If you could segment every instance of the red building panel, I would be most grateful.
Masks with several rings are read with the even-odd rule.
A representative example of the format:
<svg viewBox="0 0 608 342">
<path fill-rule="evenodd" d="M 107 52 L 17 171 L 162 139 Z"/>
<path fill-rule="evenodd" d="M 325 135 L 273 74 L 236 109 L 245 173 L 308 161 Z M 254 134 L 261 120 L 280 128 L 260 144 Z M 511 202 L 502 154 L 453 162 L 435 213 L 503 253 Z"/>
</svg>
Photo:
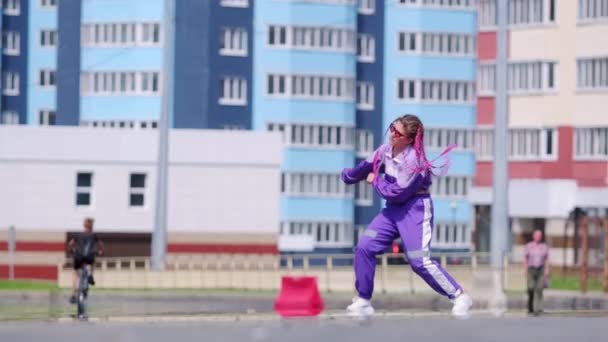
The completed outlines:
<svg viewBox="0 0 608 342">
<path fill-rule="evenodd" d="M 495 101 L 495 97 L 478 97 L 477 102 L 477 125 L 493 125 L 494 121 Z"/>
</svg>

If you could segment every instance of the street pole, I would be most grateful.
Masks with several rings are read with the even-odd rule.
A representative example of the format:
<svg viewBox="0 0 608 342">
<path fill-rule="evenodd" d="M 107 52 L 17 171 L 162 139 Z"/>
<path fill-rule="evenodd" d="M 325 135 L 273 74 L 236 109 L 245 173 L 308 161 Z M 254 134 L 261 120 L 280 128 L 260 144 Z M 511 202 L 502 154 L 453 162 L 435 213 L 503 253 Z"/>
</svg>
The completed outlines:
<svg viewBox="0 0 608 342">
<path fill-rule="evenodd" d="M 8 230 L 8 238 L 7 236 L 8 244 L 8 248 L 9 270 L 9 280 L 14 282 L 15 278 L 15 274 L 14 270 L 15 266 L 15 256 L 14 256 L 16 248 L 16 230 L 14 226 L 10 226 Z"/>
<path fill-rule="evenodd" d="M 604 263 L 603 284 L 603 292 L 608 295 L 608 217 L 605 217 L 602 221 L 603 225 L 604 235 Z"/>
<path fill-rule="evenodd" d="M 157 167 L 157 180 L 155 218 L 151 249 L 152 251 L 151 266 L 153 271 L 159 271 L 164 269 L 166 253 L 167 237 L 167 200 L 168 178 L 168 156 L 169 134 L 169 120 L 172 114 L 173 70 L 174 63 L 173 58 L 173 49 L 175 17 L 174 10 L 174 0 L 164 0 L 164 20 L 162 41 L 164 42 L 163 67 L 163 72 L 161 78 L 162 91 L 161 108 L 161 115 L 158 127 L 159 137 Z"/>
<path fill-rule="evenodd" d="M 587 292 L 588 270 L 588 261 L 589 239 L 588 240 L 589 232 L 589 226 L 590 220 L 587 216 L 583 216 L 580 228 L 581 228 L 581 261 L 579 274 L 580 288 L 581 293 L 584 294 Z"/>
<path fill-rule="evenodd" d="M 496 69 L 496 91 L 494 137 L 494 146 L 495 150 L 493 168 L 493 197 L 491 231 L 491 258 L 493 291 L 490 303 L 492 311 L 497 314 L 503 314 L 506 310 L 506 296 L 503 289 L 502 283 L 503 257 L 507 251 L 507 244 L 509 231 L 508 222 L 508 145 L 508 117 L 507 72 L 507 52 L 508 42 L 507 37 L 508 15 L 508 0 L 498 0 L 497 15 L 497 46 Z"/>
</svg>

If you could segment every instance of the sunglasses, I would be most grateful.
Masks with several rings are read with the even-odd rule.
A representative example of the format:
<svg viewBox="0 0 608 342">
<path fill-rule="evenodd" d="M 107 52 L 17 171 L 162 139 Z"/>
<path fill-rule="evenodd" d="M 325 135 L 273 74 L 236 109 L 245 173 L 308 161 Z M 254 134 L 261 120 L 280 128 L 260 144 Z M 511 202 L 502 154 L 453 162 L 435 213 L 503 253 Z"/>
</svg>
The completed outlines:
<svg viewBox="0 0 608 342">
<path fill-rule="evenodd" d="M 394 125 L 395 124 L 391 124 L 389 127 L 391 134 L 395 135 L 400 138 L 406 137 L 405 136 L 405 135 L 397 130 Z"/>
</svg>

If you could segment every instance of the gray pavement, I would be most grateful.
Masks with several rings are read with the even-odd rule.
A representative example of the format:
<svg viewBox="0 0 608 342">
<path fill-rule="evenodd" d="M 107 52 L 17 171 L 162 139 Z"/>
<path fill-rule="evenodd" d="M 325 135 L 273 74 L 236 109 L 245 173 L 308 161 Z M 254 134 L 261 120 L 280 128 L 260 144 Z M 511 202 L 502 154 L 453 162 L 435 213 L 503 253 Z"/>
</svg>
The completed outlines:
<svg viewBox="0 0 608 342">
<path fill-rule="evenodd" d="M 217 314 L 272 313 L 276 293 L 241 292 L 169 291 L 91 291 L 90 308 L 92 316 L 103 317 L 137 315 L 192 315 Z M 33 315 L 37 318 L 65 316 L 75 311 L 74 306 L 68 304 L 69 292 L 35 292 L 13 293 L 5 292 L 0 294 L 0 320 L 26 318 Z M 373 301 L 374 307 L 379 311 L 387 311 L 412 310 L 420 312 L 448 312 L 453 305 L 446 299 L 432 293 L 412 295 L 406 294 L 376 294 Z M 608 296 L 600 294 L 581 295 L 577 293 L 547 291 L 545 298 L 545 309 L 549 311 L 596 310 L 608 311 Z M 352 293 L 323 293 L 326 311 L 343 310 L 351 301 Z M 526 296 L 522 293 L 509 294 L 509 310 L 526 310 Z M 474 308 L 478 310 L 486 309 L 486 304 L 473 293 L 475 304 Z"/>
<path fill-rule="evenodd" d="M 0 323 L 0 341 L 22 342 L 29 341 L 61 342 L 75 340 L 83 340 L 89 342 L 113 342 L 220 341 L 224 342 L 265 341 L 303 341 L 307 342 L 338 341 L 351 342 L 364 341 L 368 342 L 417 341 L 431 342 L 440 341 L 490 341 L 495 342 L 504 341 L 565 342 L 604 341 L 607 335 L 607 317 L 560 316 L 547 315 L 536 318 L 529 318 L 519 315 L 497 318 L 482 314 L 477 314 L 466 320 L 456 320 L 444 315 L 430 316 L 397 316 L 380 316 L 364 321 L 344 317 L 288 320 L 272 319 L 263 319 L 214 321 L 204 320 L 178 323 L 156 322 L 152 321 L 142 323 L 130 322 L 114 323 L 110 322 L 82 323 L 69 322 L 64 324 L 50 323 Z"/>
</svg>

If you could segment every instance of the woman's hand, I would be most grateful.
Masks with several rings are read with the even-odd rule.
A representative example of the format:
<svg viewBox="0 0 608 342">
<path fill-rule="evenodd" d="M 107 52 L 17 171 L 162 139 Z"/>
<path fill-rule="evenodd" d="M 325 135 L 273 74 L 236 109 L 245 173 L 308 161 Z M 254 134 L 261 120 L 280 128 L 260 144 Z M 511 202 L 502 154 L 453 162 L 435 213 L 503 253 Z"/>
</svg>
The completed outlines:
<svg viewBox="0 0 608 342">
<path fill-rule="evenodd" d="M 366 181 L 371 184 L 374 181 L 375 175 L 372 171 L 372 173 L 369 173 L 367 177 Z"/>
</svg>

